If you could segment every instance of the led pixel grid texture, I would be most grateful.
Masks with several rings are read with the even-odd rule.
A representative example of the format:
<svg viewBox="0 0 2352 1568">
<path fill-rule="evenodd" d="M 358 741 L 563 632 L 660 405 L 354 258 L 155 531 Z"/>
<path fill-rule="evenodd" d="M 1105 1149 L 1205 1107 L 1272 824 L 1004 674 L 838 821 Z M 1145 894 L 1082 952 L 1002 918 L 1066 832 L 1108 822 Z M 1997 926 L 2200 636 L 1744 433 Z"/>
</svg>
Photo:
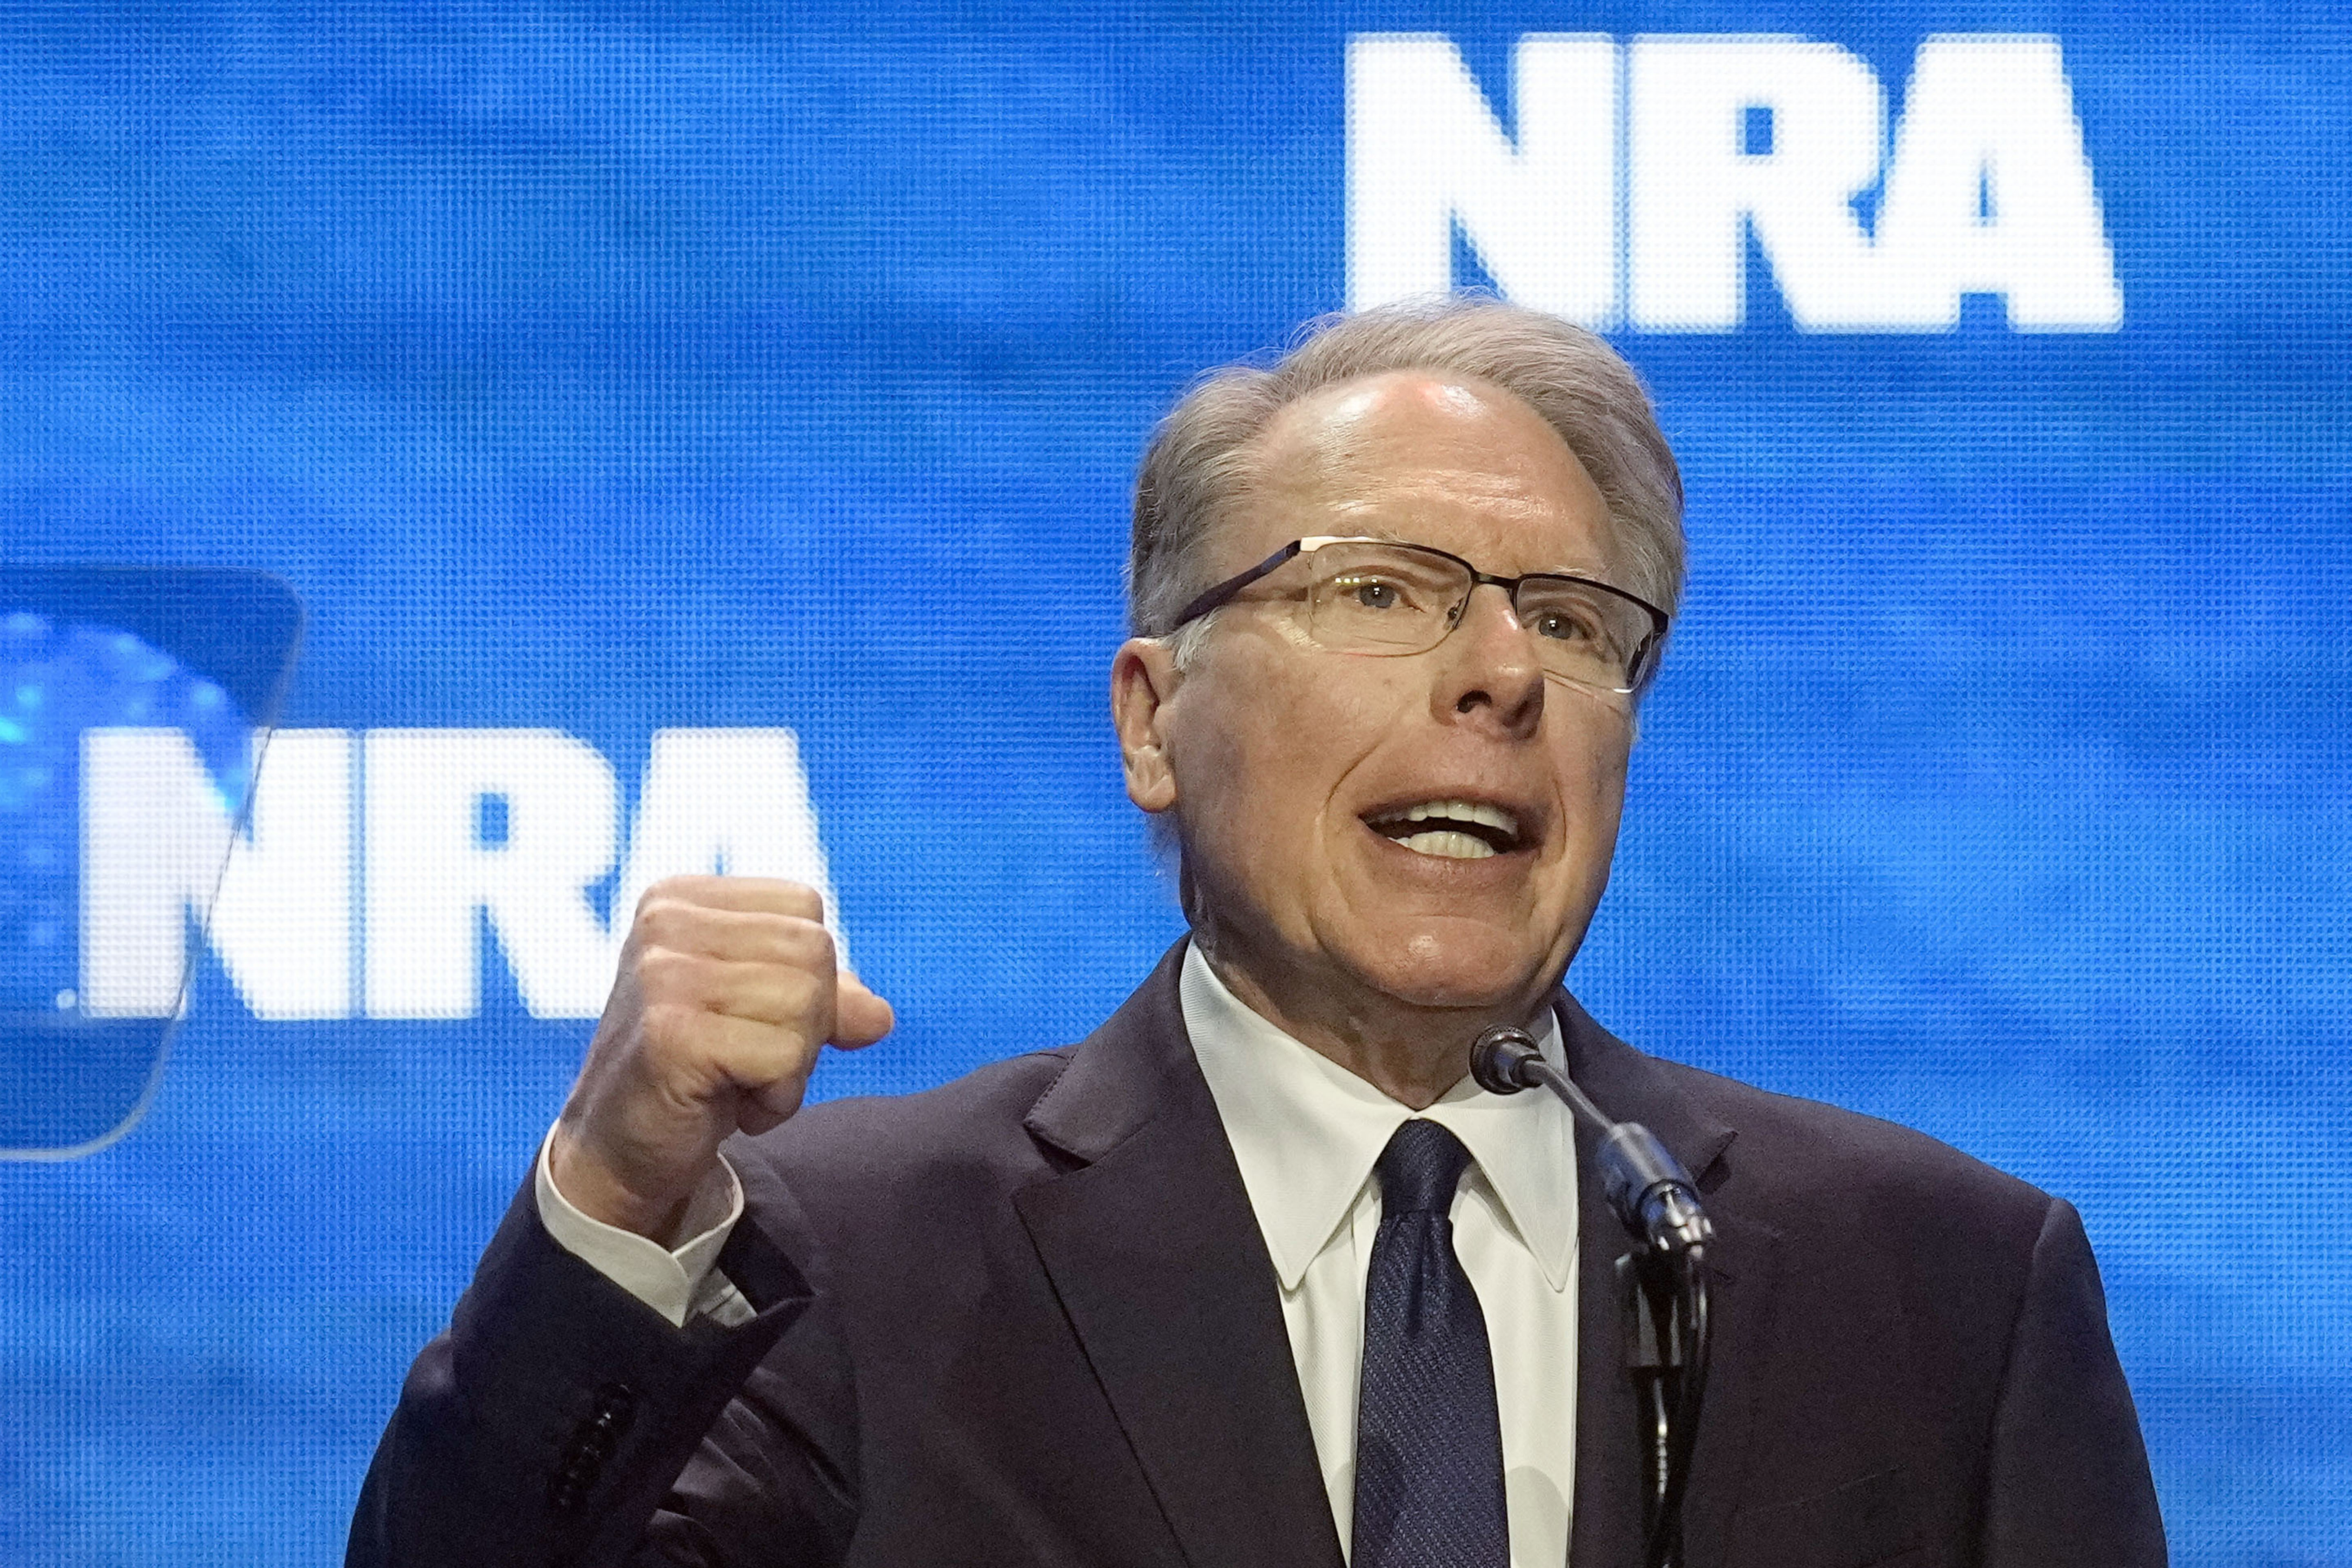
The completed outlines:
<svg viewBox="0 0 2352 1568">
<path fill-rule="evenodd" d="M 891 1043 L 824 1068 L 819 1093 L 891 1092 L 1085 1031 L 1139 977 L 1179 924 L 1121 792 L 1102 711 L 1133 458 L 1152 419 L 1198 369 L 1265 346 L 1346 298 L 1346 55 L 1359 34 L 1442 33 L 1507 128 L 1521 35 L 1793 34 L 1846 50 L 1899 100 L 1924 38 L 1974 30 L 2058 39 L 2125 310 L 2115 331 L 2016 332 L 1983 296 L 1946 332 L 1801 331 L 1753 236 L 1737 330 L 1617 335 L 1656 391 L 1691 493 L 1691 593 L 1644 721 L 1615 883 L 1570 981 L 1604 1022 L 1657 1052 L 1915 1124 L 2074 1199 L 2087 1217 L 2183 1564 L 2352 1563 L 2352 1097 L 2346 922 L 2347 327 L 2352 325 L 2352 32 L 2328 16 L 2218 7 L 1696 5 L 1100 5 L 1055 18 L 982 7 L 373 4 L 0 7 L 0 545 L 10 556 L 236 563 L 286 576 L 311 613 L 286 731 L 562 731 L 610 763 L 616 880 L 656 731 L 793 729 L 848 940 L 904 1023 Z M 481 1002 L 455 1019 L 369 1014 L 365 768 L 355 773 L 350 1016 L 265 1018 L 210 960 L 156 1103 L 131 1137 L 83 1162 L 0 1171 L 0 1561 L 259 1563 L 330 1560 L 404 1363 L 441 1321 L 569 1081 L 588 1023 L 530 1016 L 496 923 L 481 936 Z M 522 829 L 523 778 L 447 855 L 494 851 Z M 2286 1173 L 2295 1224 L 2256 1217 Z"/>
</svg>

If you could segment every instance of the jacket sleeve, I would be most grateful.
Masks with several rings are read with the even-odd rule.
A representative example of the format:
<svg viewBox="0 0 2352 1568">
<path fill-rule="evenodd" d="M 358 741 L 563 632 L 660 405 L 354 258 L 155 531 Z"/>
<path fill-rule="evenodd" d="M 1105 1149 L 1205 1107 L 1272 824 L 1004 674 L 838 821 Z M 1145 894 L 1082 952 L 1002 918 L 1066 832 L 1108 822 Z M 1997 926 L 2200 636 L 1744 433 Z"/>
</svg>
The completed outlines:
<svg viewBox="0 0 2352 1568">
<path fill-rule="evenodd" d="M 702 1316 L 678 1329 L 547 1235 L 528 1182 L 491 1241 L 446 1331 L 415 1363 L 362 1489 L 347 1547 L 349 1568 L 604 1568 L 652 1563 L 733 1568 L 756 1540 L 759 1562 L 816 1565 L 837 1561 L 854 1521 L 854 1458 L 839 1452 L 848 1434 L 846 1360 L 806 1279 L 749 1214 L 730 1236 L 718 1264 L 755 1309 L 753 1319 L 730 1329 Z"/>
<path fill-rule="evenodd" d="M 2168 1555 L 2161 1518 L 2134 1404 L 2110 1337 L 2100 1276 L 2078 1215 L 2071 1205 L 2053 1198 L 2037 1240 L 2022 1306 L 2015 1325 L 1995 1416 L 1982 1536 L 1985 1568 L 2041 1568 L 2047 1564 L 2101 1564 L 2112 1568 L 2163 1568 Z"/>
</svg>

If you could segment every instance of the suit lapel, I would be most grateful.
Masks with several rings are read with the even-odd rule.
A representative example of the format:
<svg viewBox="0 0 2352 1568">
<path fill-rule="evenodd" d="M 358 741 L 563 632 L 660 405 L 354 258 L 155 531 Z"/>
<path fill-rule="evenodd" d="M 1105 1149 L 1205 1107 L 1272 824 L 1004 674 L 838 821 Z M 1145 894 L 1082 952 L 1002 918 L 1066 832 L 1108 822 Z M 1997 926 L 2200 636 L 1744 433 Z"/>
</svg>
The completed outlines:
<svg viewBox="0 0 2352 1568">
<path fill-rule="evenodd" d="M 1223 1128 L 1184 1031 L 1176 993 L 1181 943 L 1123 1008 L 1074 1053 L 1072 1063 L 1029 1114 L 1029 1131 L 1066 1156 L 1072 1169 L 1017 1193 L 1013 1199 L 1070 1321 L 1189 1563 L 1203 1568 L 1340 1568 L 1341 1560 L 1280 1308 L 1278 1283 Z"/>
<path fill-rule="evenodd" d="M 1573 1077 L 1608 1116 L 1645 1124 L 1697 1178 L 1717 1237 L 1710 1269 L 1713 1348 L 1694 1472 L 1684 1511 L 1685 1561 L 1696 1566 L 1720 1563 L 1727 1548 L 1727 1524 L 1738 1500 L 1769 1331 L 1778 1233 L 1745 1216 L 1727 1152 L 1736 1134 L 1676 1088 L 1658 1064 L 1606 1033 L 1564 993 L 1559 1005 Z M 1579 1408 L 1570 1562 L 1573 1566 L 1641 1561 L 1643 1498 L 1633 1380 L 1625 1365 L 1624 1318 L 1613 1265 L 1631 1247 L 1595 1177 L 1591 1133 L 1579 1128 Z"/>
<path fill-rule="evenodd" d="M 1013 1198 L 1058 1297 L 1187 1560 L 1198 1568 L 1339 1568 L 1342 1563 L 1279 1305 L 1279 1287 L 1221 1123 L 1184 1031 L 1176 994 L 1181 943 L 1130 1000 L 1086 1043 L 1028 1117 L 1028 1129 L 1071 1167 Z M 1698 1178 L 1718 1236 L 1712 1273 L 1715 1348 L 1685 1527 L 1687 1561 L 1703 1568 L 1725 1559 L 1769 1342 L 1778 1235 L 1745 1215 L 1727 1152 L 1735 1133 L 1696 1104 L 1652 1060 L 1606 1033 L 1563 993 L 1559 1005 L 1573 1076 L 1611 1116 L 1645 1123 Z M 1579 1394 L 1571 1565 L 1640 1561 L 1642 1503 L 1634 1408 L 1613 1266 L 1629 1244 L 1594 1178 L 1579 1184 Z M 1580 1171 L 1592 1171 L 1590 1133 L 1579 1129 Z"/>
</svg>

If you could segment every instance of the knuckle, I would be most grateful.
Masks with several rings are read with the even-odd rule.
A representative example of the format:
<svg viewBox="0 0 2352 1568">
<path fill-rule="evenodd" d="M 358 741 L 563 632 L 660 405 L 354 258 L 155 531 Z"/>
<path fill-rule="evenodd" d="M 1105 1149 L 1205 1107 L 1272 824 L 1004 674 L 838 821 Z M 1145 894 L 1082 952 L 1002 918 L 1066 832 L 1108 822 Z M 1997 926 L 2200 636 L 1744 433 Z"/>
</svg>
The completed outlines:
<svg viewBox="0 0 2352 1568">
<path fill-rule="evenodd" d="M 650 997 L 676 997 L 698 988 L 701 963 L 692 955 L 669 946 L 656 944 L 645 947 L 635 955 L 634 971 L 641 994 Z"/>
<path fill-rule="evenodd" d="M 651 907 L 661 904 L 691 906 L 696 903 L 703 879 L 682 875 L 663 878 L 650 884 L 639 899 L 637 911 L 640 916 Z"/>
<path fill-rule="evenodd" d="M 824 912 L 824 900 L 814 889 L 800 883 L 784 880 L 773 880 L 769 883 L 774 906 L 782 911 L 807 920 L 821 920 Z"/>
<path fill-rule="evenodd" d="M 634 921 L 635 930 L 641 941 L 651 943 L 675 944 L 682 939 L 693 919 L 691 908 L 675 900 L 649 894 L 639 903 Z"/>
<path fill-rule="evenodd" d="M 780 937 L 780 955 L 787 963 L 831 973 L 835 966 L 835 945 L 832 933 L 823 925 L 813 920 L 798 920 L 782 929 Z"/>
<path fill-rule="evenodd" d="M 698 1055 L 708 1047 L 708 1016 L 699 1009 L 677 1003 L 664 1002 L 649 1005 L 640 1016 L 639 1033 L 649 1053 L 660 1058 L 674 1059 Z"/>
</svg>

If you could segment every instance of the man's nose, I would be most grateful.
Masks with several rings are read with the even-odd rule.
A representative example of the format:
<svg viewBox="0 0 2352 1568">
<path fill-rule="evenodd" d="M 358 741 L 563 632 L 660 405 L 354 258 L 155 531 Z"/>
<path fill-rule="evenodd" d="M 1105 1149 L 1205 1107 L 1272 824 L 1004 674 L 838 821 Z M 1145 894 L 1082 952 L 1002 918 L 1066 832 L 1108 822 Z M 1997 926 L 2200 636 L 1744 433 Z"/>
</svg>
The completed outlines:
<svg viewBox="0 0 2352 1568">
<path fill-rule="evenodd" d="M 1461 619 L 1437 650 L 1439 673 L 1432 699 L 1440 720 L 1480 724 L 1514 736 L 1531 733 L 1541 717 L 1547 684 L 1533 634 L 1519 623 L 1507 592 L 1495 584 L 1483 584 L 1472 592 L 1461 613 Z"/>
</svg>

